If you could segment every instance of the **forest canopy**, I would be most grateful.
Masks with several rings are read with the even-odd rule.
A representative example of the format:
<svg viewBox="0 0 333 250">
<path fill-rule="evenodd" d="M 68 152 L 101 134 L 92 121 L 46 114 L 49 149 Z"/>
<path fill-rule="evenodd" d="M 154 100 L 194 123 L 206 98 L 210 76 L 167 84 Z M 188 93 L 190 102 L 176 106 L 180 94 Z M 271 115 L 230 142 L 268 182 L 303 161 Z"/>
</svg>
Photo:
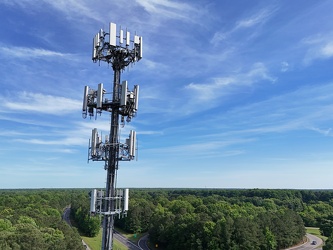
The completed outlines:
<svg viewBox="0 0 333 250">
<path fill-rule="evenodd" d="M 18 249 L 23 250 L 27 249 L 46 250 L 60 250 L 69 249 L 78 250 L 85 249 L 82 244 L 80 236 L 76 228 L 68 225 L 62 218 L 64 208 L 76 200 L 80 200 L 89 202 L 86 190 L 62 190 L 0 190 L 0 249 L 5 250 Z"/>
<path fill-rule="evenodd" d="M 254 189 L 130 189 L 130 198 L 129 209 L 127 217 L 116 220 L 116 226 L 126 231 L 136 233 L 149 232 L 151 244 L 156 244 L 165 249 L 223 249 L 227 250 L 246 249 L 279 249 L 289 247 L 302 241 L 305 234 L 305 226 L 319 227 L 323 235 L 329 237 L 323 249 L 331 249 L 333 240 L 332 234 L 333 222 L 333 190 L 276 190 Z M 84 235 L 93 236 L 97 234 L 101 225 L 100 216 L 90 216 L 89 207 L 90 201 L 89 194 L 91 190 L 85 189 L 41 189 L 39 190 L 0 190 L 0 249 L 8 250 L 13 249 L 84 249 L 80 237 L 79 232 Z M 70 227 L 62 218 L 64 209 L 71 205 L 71 217 L 74 227 Z"/>
</svg>

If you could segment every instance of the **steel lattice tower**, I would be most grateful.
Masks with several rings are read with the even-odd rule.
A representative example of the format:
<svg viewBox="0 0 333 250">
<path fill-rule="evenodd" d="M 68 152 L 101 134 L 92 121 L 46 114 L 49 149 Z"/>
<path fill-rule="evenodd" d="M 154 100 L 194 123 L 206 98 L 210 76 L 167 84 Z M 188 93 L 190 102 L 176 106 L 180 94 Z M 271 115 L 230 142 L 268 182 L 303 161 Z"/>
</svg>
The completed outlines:
<svg viewBox="0 0 333 250">
<path fill-rule="evenodd" d="M 111 123 L 109 136 L 103 143 L 99 136 L 96 129 L 93 130 L 88 159 L 96 161 L 105 161 L 105 168 L 107 172 L 105 196 L 102 198 L 103 202 L 101 210 L 98 212 L 104 215 L 103 222 L 103 227 L 102 250 L 111 250 L 113 247 L 113 232 L 115 215 L 127 212 L 128 206 L 128 201 L 123 197 L 123 193 L 119 194 L 116 188 L 116 178 L 119 161 L 130 160 L 135 159 L 135 151 L 136 135 L 135 131 L 131 131 L 129 137 L 124 145 L 119 142 L 119 121 L 121 116 L 121 123 L 125 122 L 125 116 L 128 123 L 136 114 L 138 107 L 138 101 L 139 85 L 134 86 L 134 91 L 128 91 L 127 86 L 127 80 L 120 84 L 121 73 L 126 67 L 142 58 L 142 38 L 134 34 L 134 40 L 130 40 L 130 32 L 126 31 L 124 37 L 124 32 L 121 28 L 117 34 L 116 24 L 110 23 L 108 32 L 101 30 L 94 37 L 93 42 L 92 61 L 97 62 L 103 61 L 111 64 L 114 73 L 112 97 L 112 102 L 105 98 L 106 92 L 103 88 L 103 84 L 98 84 L 98 90 L 94 90 L 86 86 L 84 91 L 83 108 L 83 116 L 86 117 L 88 113 L 90 117 L 94 116 L 94 110 L 96 110 L 96 114 L 105 111 L 111 112 Z M 124 200 L 124 205 L 120 206 L 120 200 Z"/>
</svg>

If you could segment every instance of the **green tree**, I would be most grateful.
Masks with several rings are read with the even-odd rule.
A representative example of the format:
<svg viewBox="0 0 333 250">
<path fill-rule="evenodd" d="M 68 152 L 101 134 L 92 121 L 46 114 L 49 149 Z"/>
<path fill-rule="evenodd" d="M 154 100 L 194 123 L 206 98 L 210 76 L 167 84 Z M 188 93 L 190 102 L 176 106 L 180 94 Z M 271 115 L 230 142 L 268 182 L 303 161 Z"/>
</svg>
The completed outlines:
<svg viewBox="0 0 333 250">
<path fill-rule="evenodd" d="M 265 227 L 264 236 L 265 237 L 264 248 L 266 250 L 275 250 L 277 246 L 277 243 L 276 238 L 272 231 L 267 227 Z"/>
<path fill-rule="evenodd" d="M 229 250 L 231 249 L 232 241 L 232 237 L 231 239 L 234 229 L 234 220 L 229 216 L 228 216 L 224 219 L 222 219 L 217 222 L 216 227 L 216 231 L 215 231 L 217 236 L 220 240 L 219 245 L 221 250 L 222 249 Z"/>
<path fill-rule="evenodd" d="M 58 229 L 48 228 L 44 228 L 40 231 L 43 235 L 44 240 L 46 244 L 46 245 L 45 249 L 52 250 L 59 250 L 66 249 L 66 245 L 64 240 L 65 238 L 63 232 Z"/>
<path fill-rule="evenodd" d="M 322 219 L 321 222 L 320 226 L 320 230 L 321 234 L 327 237 L 329 237 L 333 232 L 333 221 L 331 220 L 326 219 Z"/>
<path fill-rule="evenodd" d="M 175 220 L 175 215 L 159 204 L 156 208 L 151 218 L 150 222 L 151 222 L 149 231 L 150 239 L 154 244 L 158 243 L 160 245 L 166 245 L 168 244 L 171 237 L 172 230 L 174 226 Z"/>
<path fill-rule="evenodd" d="M 332 233 L 325 242 L 325 245 L 323 246 L 323 250 L 333 250 L 333 233 Z"/>
<path fill-rule="evenodd" d="M 14 234 L 14 230 L 16 230 L 12 227 L 12 223 L 9 220 L 5 219 L 0 219 L 0 249 L 9 250 L 13 248 L 9 247 L 14 243 L 13 238 Z"/>
<path fill-rule="evenodd" d="M 30 223 L 20 223 L 15 226 L 16 229 L 15 232 L 16 241 L 20 246 L 22 250 L 32 250 L 30 249 L 42 250 L 46 248 L 46 244 L 44 242 L 43 236 L 39 229 L 34 225 Z"/>
<path fill-rule="evenodd" d="M 180 214 L 180 215 L 188 213 L 193 213 L 194 211 L 194 207 L 188 201 L 178 200 L 173 200 L 169 205 L 169 210 L 174 214 Z"/>
<path fill-rule="evenodd" d="M 235 220 L 234 225 L 234 229 L 231 239 L 232 237 L 232 242 L 233 248 L 231 249 L 247 250 L 251 250 L 260 249 L 260 244 L 259 240 L 260 236 L 259 237 L 260 232 L 257 224 L 252 220 L 246 217 L 240 217 L 236 219 Z"/>
</svg>

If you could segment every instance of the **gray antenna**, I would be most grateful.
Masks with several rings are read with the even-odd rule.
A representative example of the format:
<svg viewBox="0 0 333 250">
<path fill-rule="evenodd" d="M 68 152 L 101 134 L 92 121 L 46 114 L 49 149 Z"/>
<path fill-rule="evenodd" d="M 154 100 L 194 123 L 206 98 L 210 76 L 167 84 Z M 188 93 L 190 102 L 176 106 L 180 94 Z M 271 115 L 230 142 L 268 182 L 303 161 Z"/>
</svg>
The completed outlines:
<svg viewBox="0 0 333 250">
<path fill-rule="evenodd" d="M 132 91 L 129 90 L 127 81 L 123 81 L 120 85 L 120 78 L 121 72 L 128 66 L 142 59 L 142 37 L 135 34 L 132 40 L 128 30 L 124 31 L 121 26 L 117 34 L 117 25 L 111 22 L 107 33 L 101 29 L 93 38 L 92 58 L 93 62 L 99 62 L 103 61 L 111 65 L 114 72 L 113 89 L 111 93 L 106 92 L 102 83 L 98 84 L 97 91 L 85 85 L 83 99 L 82 114 L 83 118 L 92 117 L 96 114 L 100 114 L 104 111 L 111 112 L 111 120 L 110 133 L 103 142 L 96 128 L 92 130 L 91 144 L 89 142 L 88 160 L 99 161 L 104 161 L 107 172 L 106 192 L 101 194 L 95 191 L 92 192 L 91 199 L 91 213 L 98 213 L 104 215 L 103 222 L 102 250 L 112 250 L 113 241 L 114 215 L 127 215 L 129 194 L 128 189 L 122 190 L 116 190 L 116 178 L 119 161 L 129 161 L 135 159 L 136 153 L 136 132 L 131 130 L 128 138 L 124 143 L 120 143 L 118 137 L 119 125 L 125 125 L 125 119 L 128 123 L 136 114 L 138 110 L 139 85 L 135 85 Z"/>
</svg>

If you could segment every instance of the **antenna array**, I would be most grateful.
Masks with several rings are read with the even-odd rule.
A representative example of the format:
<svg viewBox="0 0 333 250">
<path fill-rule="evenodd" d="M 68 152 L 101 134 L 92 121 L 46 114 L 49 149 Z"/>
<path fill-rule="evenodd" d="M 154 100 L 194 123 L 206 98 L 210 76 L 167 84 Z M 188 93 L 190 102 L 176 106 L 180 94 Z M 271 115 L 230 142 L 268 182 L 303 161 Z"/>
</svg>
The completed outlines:
<svg viewBox="0 0 333 250">
<path fill-rule="evenodd" d="M 108 134 L 105 136 L 105 140 L 103 141 L 98 132 L 96 127 L 92 131 L 91 141 L 89 140 L 88 160 L 99 161 L 105 161 L 106 165 L 105 164 L 105 169 L 107 169 L 107 164 L 109 160 L 109 155 L 110 149 L 113 145 L 110 143 Z M 127 161 L 134 160 L 136 155 L 136 133 L 134 130 L 130 130 L 129 138 L 125 140 L 125 143 L 118 143 L 117 148 L 118 146 L 119 150 L 117 161 Z"/>
<path fill-rule="evenodd" d="M 120 217 L 120 214 L 126 215 L 128 210 L 129 198 L 129 189 L 117 189 L 116 192 L 116 196 L 112 198 L 115 200 L 115 210 L 113 211 L 105 212 L 104 213 L 102 209 L 106 199 L 105 194 L 102 190 L 100 191 L 96 189 L 93 189 L 90 193 L 90 212 L 91 214 L 116 215 L 118 214 Z"/>
<path fill-rule="evenodd" d="M 124 31 L 120 28 L 119 33 L 117 33 L 117 28 L 115 23 L 110 23 L 108 32 L 103 31 L 102 29 L 97 33 L 93 39 L 92 60 L 95 62 L 100 61 L 104 61 L 110 63 L 114 66 L 114 62 L 115 56 L 121 58 L 122 63 L 121 67 L 122 69 L 127 66 L 131 63 L 138 61 L 142 58 L 142 48 L 143 42 L 141 36 L 134 35 L 134 40 L 131 39 L 130 32 L 126 29 L 124 38 Z"/>
</svg>

